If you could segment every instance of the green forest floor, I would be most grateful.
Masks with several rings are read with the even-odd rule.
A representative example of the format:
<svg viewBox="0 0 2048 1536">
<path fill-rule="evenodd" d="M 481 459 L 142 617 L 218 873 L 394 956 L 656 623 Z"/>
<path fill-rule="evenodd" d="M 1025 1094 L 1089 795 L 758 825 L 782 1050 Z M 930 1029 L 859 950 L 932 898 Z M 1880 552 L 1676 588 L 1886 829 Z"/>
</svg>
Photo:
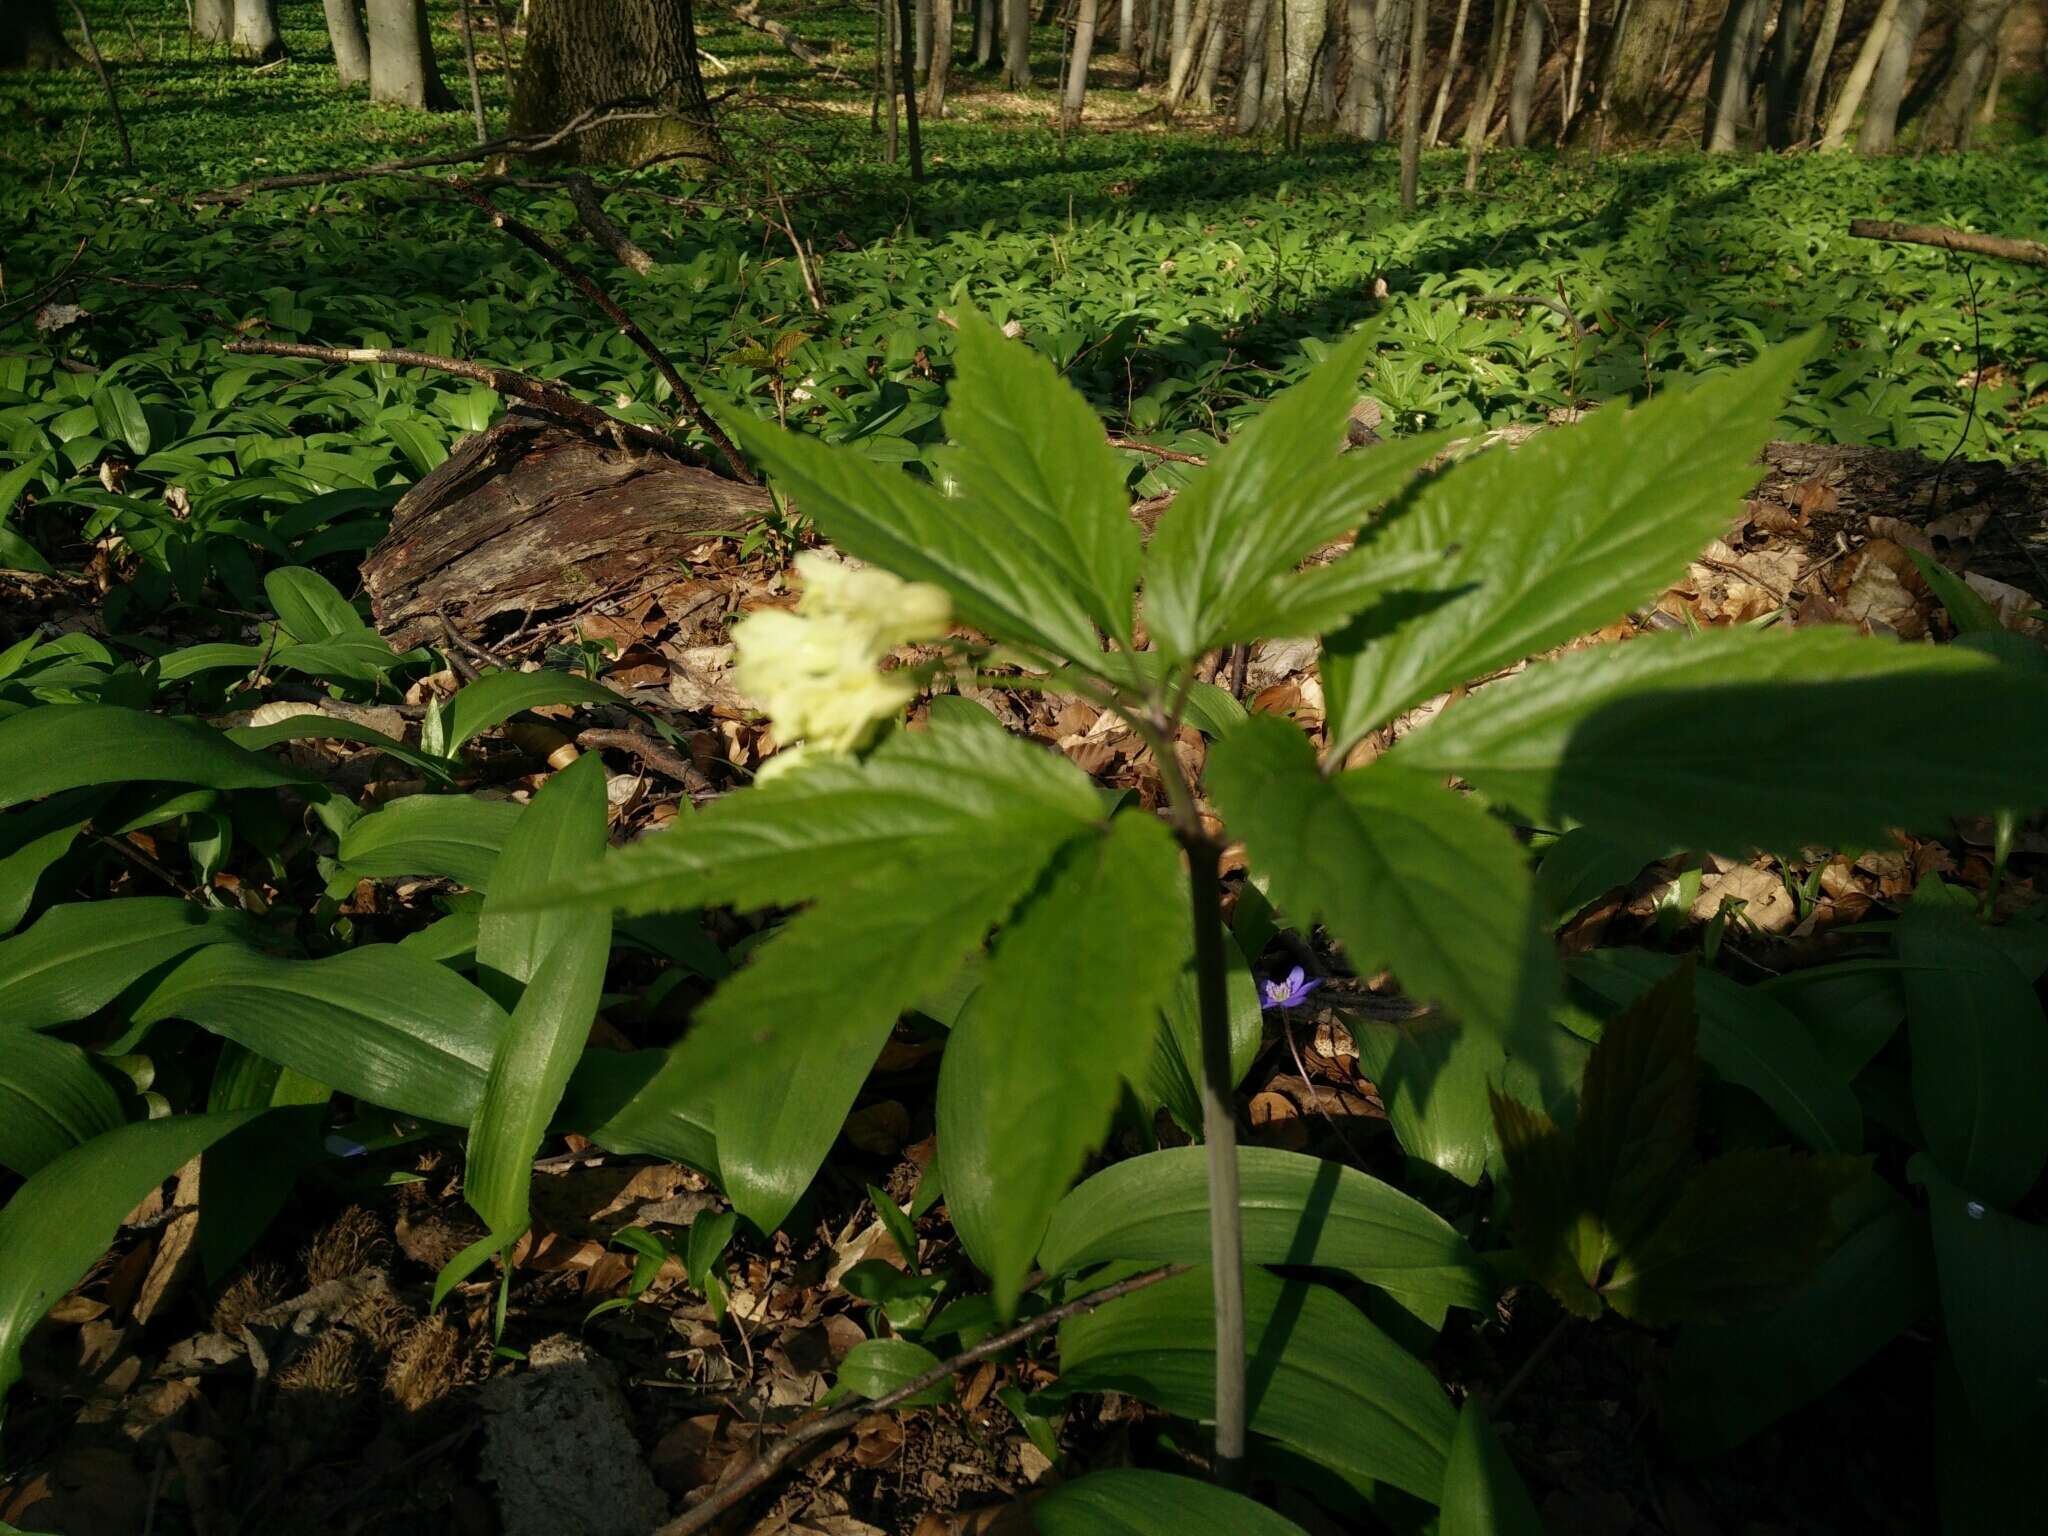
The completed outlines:
<svg viewBox="0 0 2048 1536">
<path fill-rule="evenodd" d="M 810 69 L 770 38 L 700 6 L 701 48 L 731 166 L 595 173 L 611 215 L 658 264 L 636 276 L 590 239 L 547 169 L 520 170 L 492 195 L 583 263 L 701 388 L 888 462 L 945 472 L 940 419 L 955 338 L 940 312 L 969 303 L 1016 327 L 1090 398 L 1112 435 L 1164 451 L 1125 454 L 1134 497 L 1159 497 L 1352 327 L 1371 327 L 1381 433 L 1531 427 L 1749 361 L 1770 343 L 1821 327 L 1833 338 L 1801 375 L 1777 436 L 2014 466 L 2048 451 L 2048 307 L 2037 271 L 1848 238 L 1851 217 L 1888 218 L 2039 238 L 2048 232 L 2048 146 L 2008 133 L 1964 157 L 1486 154 L 1470 194 L 1459 149 L 1426 154 L 1418 212 L 1400 210 L 1394 146 L 1314 138 L 1293 152 L 1159 112 L 1106 60 L 1082 132 L 1061 138 L 1049 88 L 1017 94 L 962 66 L 945 121 L 923 124 L 927 180 L 886 162 L 870 114 L 871 9 L 808 4 L 785 15 L 835 66 Z M 249 180 L 458 150 L 474 141 L 469 116 L 384 109 L 336 86 L 316 0 L 280 0 L 289 60 L 260 70 L 197 50 L 166 0 L 106 0 L 92 8 L 135 145 L 129 174 L 92 73 L 0 77 L 0 570 L 0 715 L 47 702 L 104 701 L 224 720 L 258 700 L 240 669 L 152 670 L 166 652 L 245 643 L 271 608 L 264 571 L 306 565 L 349 594 L 400 493 L 502 412 L 499 395 L 467 379 L 385 366 L 338 369 L 222 351 L 235 338 L 414 349 L 526 370 L 646 427 L 669 428 L 674 410 L 652 365 L 569 285 L 424 172 L 208 199 Z M 209 1300 L 179 1264 L 168 1207 L 135 1226 L 39 1338 L 0 1464 L 0 1522 L 71 1531 L 494 1529 L 476 1480 L 467 1391 L 492 1371 L 489 1282 L 472 1281 L 443 1321 L 418 1316 L 430 1276 L 480 1232 L 462 1205 L 454 1141 L 387 1124 L 369 1159 L 329 1158 L 225 1291 Z M 1936 1523 L 1926 1424 L 1933 1375 L 1923 1340 L 1900 1339 L 1834 1393 L 1723 1458 L 1684 1462 L 1651 1422 L 1672 1351 L 1648 1332 L 1582 1329 L 1552 1354 L 1542 1301 L 1446 1334 L 1433 1366 L 1457 1386 L 1524 1381 L 1502 1430 L 1557 1532 L 1924 1531 Z M 869 1184 L 907 1200 L 930 1153 L 931 1042 L 889 1058 L 796 1227 L 733 1249 L 734 1329 L 667 1268 L 646 1303 L 587 1331 L 626 1377 L 639 1446 L 665 1493 L 699 1488 L 745 1448 L 720 1392 L 767 1412 L 816 1397 L 857 1325 L 826 1273 L 891 1241 L 866 1213 Z M 316 829 L 267 829 L 167 800 L 147 835 L 36 867 L 23 900 L 158 894 L 185 870 L 310 950 L 411 934 L 447 910 L 447 882 L 342 880 Z M 682 750 L 727 787 L 761 733 L 740 708 L 683 704 L 669 669 L 722 643 L 733 610 L 772 597 L 794 531 L 775 520 L 687 550 L 672 588 L 557 645 L 494 632 L 485 643 L 673 700 L 669 755 L 616 812 L 638 829 L 711 785 L 674 767 Z M 1769 621 L 1816 570 L 1845 614 L 1914 635 L 1953 627 L 1923 583 L 1880 612 L 1872 595 L 1918 534 L 1877 518 L 1944 507 L 1942 481 L 1910 508 L 1883 499 L 1920 479 L 1837 482 L 1775 462 L 1768 494 L 1663 613 L 1671 625 Z M 778 1507 L 830 1531 L 987 1530 L 939 1518 L 1008 1501 L 1046 1470 L 1036 1442 L 994 1410 L 865 1426 L 853 1453 L 820 1458 Z M 1605 906 L 1565 943 L 1662 942 L 1737 891 L 1730 953 L 1828 913 L 1848 929 L 1932 870 L 1980 892 L 1994 882 L 1984 839 L 1684 870 Z M 521 1349 L 626 1292 L 633 1266 L 609 1238 L 708 1205 L 707 1181 L 677 1164 L 586 1163 L 551 1146 L 538 1238 L 521 1251 L 507 1344 Z M 367 1344 L 351 1359 L 307 1362 L 271 1399 L 143 1374 L 138 1336 L 190 1352 L 275 1301 L 375 1271 L 403 1275 L 405 1306 L 341 1319 Z M 1270 1041 L 1245 1089 L 1256 1140 L 1365 1162 L 1392 1181 L 1416 1178 L 1340 1027 Z M 600 1044 L 664 1045 L 702 981 L 681 948 L 626 956 Z M 486 656 L 411 653 L 336 688 L 401 737 Z M 1058 1450 L 1085 1467 L 1163 1438 L 1136 1403 L 1114 1399 L 1072 1415 Z M 478 743 L 460 785 L 490 800 L 525 792 L 537 776 L 531 720 Z M 1254 662 L 1254 707 L 1313 715 L 1311 660 L 1275 649 Z M 204 1061 L 138 1058 L 136 1101 L 208 1102 Z M 2034 551 L 1985 536 L 2017 615 L 2048 591 Z M 482 97 L 494 133 L 508 104 L 495 31 L 481 28 Z M 453 6 L 432 6 L 442 77 L 468 101 Z M 1143 789 L 1137 750 L 1105 750 L 1104 781 Z M 931 1273 L 958 1251 L 942 1219 L 919 1226 Z M 1316 1532 L 1382 1527 L 1316 1516 L 1305 1493 L 1295 1515 Z M 1057 76 L 1057 32 L 1042 28 L 1035 77 Z M 2005 872 L 2007 901 L 2031 894 L 2040 864 Z M 1055 740 L 1077 726 L 1050 711 L 1023 726 Z M 1294 1467 L 1330 1508 L 1365 1506 Z M 271 676 L 267 696 L 327 696 Z"/>
</svg>

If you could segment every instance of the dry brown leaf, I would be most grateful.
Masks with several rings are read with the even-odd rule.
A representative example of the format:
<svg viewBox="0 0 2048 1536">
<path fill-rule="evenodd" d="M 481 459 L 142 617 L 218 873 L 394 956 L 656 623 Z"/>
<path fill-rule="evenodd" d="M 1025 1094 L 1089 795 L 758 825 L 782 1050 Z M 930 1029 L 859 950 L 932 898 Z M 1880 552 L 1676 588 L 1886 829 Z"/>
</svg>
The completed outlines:
<svg viewBox="0 0 2048 1536">
<path fill-rule="evenodd" d="M 2025 590 L 1974 572 L 1966 572 L 1963 577 L 1964 581 L 1993 607 L 2006 628 L 2040 636 L 2046 627 L 2040 620 L 2025 616 L 2031 611 L 2040 611 L 2044 606 L 2041 600 Z"/>
<path fill-rule="evenodd" d="M 1863 549 L 1851 565 L 1846 587 L 1838 595 L 1838 605 L 1845 618 L 1877 630 L 1888 630 L 1905 639 L 1918 639 L 1926 634 L 1926 619 L 1918 599 L 1889 557 L 1891 551 L 1904 560 L 1904 551 L 1888 541 L 1875 541 Z M 1913 580 L 1925 584 L 1915 570 Z"/>
<path fill-rule="evenodd" d="M 1797 905 L 1778 874 L 1747 864 L 1703 876 L 1700 893 L 1691 910 L 1692 919 L 1703 922 L 1711 920 L 1727 901 L 1743 902 L 1742 919 L 1768 934 L 1788 933 L 1798 920 Z"/>
</svg>

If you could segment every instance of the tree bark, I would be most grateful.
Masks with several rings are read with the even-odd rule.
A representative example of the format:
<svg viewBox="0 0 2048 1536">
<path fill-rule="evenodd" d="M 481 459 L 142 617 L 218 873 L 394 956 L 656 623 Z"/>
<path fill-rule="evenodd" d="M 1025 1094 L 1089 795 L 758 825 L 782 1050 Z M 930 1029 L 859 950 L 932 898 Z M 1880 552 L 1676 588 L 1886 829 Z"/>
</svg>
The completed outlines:
<svg viewBox="0 0 2048 1536">
<path fill-rule="evenodd" d="M 1966 0 L 1956 27 L 1956 43 L 1941 89 L 1927 110 L 1927 123 L 1921 127 L 1921 144 L 1929 150 L 1969 150 L 1971 130 L 1976 126 L 1976 94 L 1999 58 L 1999 37 L 2014 0 Z"/>
<path fill-rule="evenodd" d="M 1338 112 L 1339 125 L 1348 136 L 1363 139 L 1378 138 L 1384 115 L 1379 99 L 1377 0 L 1344 0 L 1344 44 L 1347 66 Z"/>
<path fill-rule="evenodd" d="M 1087 75 L 1094 45 L 1100 0 L 1078 0 L 1075 25 L 1062 108 L 1062 123 L 1064 131 L 1073 132 L 1080 126 L 1085 102 Z"/>
<path fill-rule="evenodd" d="M 911 179 L 914 184 L 922 184 L 924 176 L 915 70 L 914 25 L 911 10 L 912 0 L 897 0 L 900 53 L 899 61 Z"/>
<path fill-rule="evenodd" d="M 1259 126 L 1263 101 L 1267 30 L 1271 13 L 1278 0 L 1247 0 L 1241 63 L 1238 76 L 1235 124 L 1238 133 L 1250 133 Z"/>
<path fill-rule="evenodd" d="M 1913 57 L 1928 7 L 1928 0 L 1901 0 L 1888 38 L 1872 76 L 1856 146 L 1859 153 L 1867 155 L 1888 154 L 1895 148 L 1899 110 L 1905 93 Z"/>
<path fill-rule="evenodd" d="M 1777 31 L 1773 40 L 1766 96 L 1766 141 L 1772 148 L 1783 149 L 1793 144 L 1793 127 L 1797 106 L 1799 42 L 1804 23 L 1804 0 L 1782 0 Z"/>
<path fill-rule="evenodd" d="M 0 22 L 0 70 L 26 69 L 41 70 L 70 68 L 83 64 L 84 60 L 67 42 L 55 8 L 55 0 L 13 0 Z"/>
<path fill-rule="evenodd" d="M 1883 0 L 1830 112 L 1819 148 L 1823 151 L 1835 151 L 1843 146 L 1889 38 L 1901 0 Z"/>
<path fill-rule="evenodd" d="M 1852 219 L 1848 231 L 1853 238 L 1917 244 L 2036 266 L 2048 267 L 2048 243 L 1950 229 L 1942 226 L 1913 225 L 1884 220 Z"/>
<path fill-rule="evenodd" d="M 1547 15 L 1542 5 L 1533 0 L 1524 9 L 1518 36 L 1515 40 L 1513 73 L 1510 81 L 1507 111 L 1507 138 L 1511 146 L 1520 147 L 1527 143 L 1533 128 L 1537 87 L 1545 52 L 1548 29 Z"/>
<path fill-rule="evenodd" d="M 1226 0 L 1216 0 L 1216 14 L 1210 30 L 1201 65 L 1197 70 L 1192 96 L 1196 110 L 1206 114 L 1215 111 L 1215 97 L 1227 40 L 1227 21 L 1223 13 Z"/>
<path fill-rule="evenodd" d="M 1127 61 L 1134 62 L 1138 59 L 1140 39 L 1136 18 L 1136 0 L 1120 0 L 1118 43 L 1119 56 Z"/>
<path fill-rule="evenodd" d="M 442 82 L 435 60 L 423 0 L 367 0 L 367 26 L 370 51 L 370 90 L 371 100 L 436 112 L 456 110 L 456 101 Z M 539 132 L 558 124 L 540 125 Z"/>
<path fill-rule="evenodd" d="M 1030 0 L 1005 0 L 1005 77 L 1009 85 L 1016 89 L 1028 89 L 1031 80 L 1030 51 L 1030 35 L 1031 25 Z"/>
<path fill-rule="evenodd" d="M 232 40 L 235 18 L 234 0 L 192 0 L 190 15 L 191 34 L 202 41 L 225 44 Z"/>
<path fill-rule="evenodd" d="M 1647 133 L 1658 119 L 1658 98 L 1662 92 L 1663 59 L 1684 0 L 1630 0 L 1625 25 L 1615 31 L 1607 46 L 1612 61 L 1606 96 L 1610 128 L 1619 136 L 1634 137 Z"/>
<path fill-rule="evenodd" d="M 1826 0 L 1818 33 L 1808 56 L 1796 110 L 1791 127 L 1791 143 L 1804 144 L 1811 140 L 1823 84 L 1835 47 L 1845 7 L 1845 0 Z"/>
<path fill-rule="evenodd" d="M 1169 64 L 1167 103 L 1169 113 L 1179 109 L 1191 89 L 1201 54 L 1206 48 L 1209 30 L 1217 18 L 1218 0 L 1196 0 L 1184 27 L 1177 6 L 1175 16 L 1176 30 L 1179 34 Z"/>
<path fill-rule="evenodd" d="M 1424 144 L 1433 148 L 1439 141 L 1443 121 L 1460 59 L 1471 0 L 1459 0 L 1447 58 L 1424 135 Z"/>
<path fill-rule="evenodd" d="M 699 70 L 692 0 L 532 0 L 526 49 L 512 103 L 511 133 L 545 133 L 582 113 L 623 103 L 642 103 L 649 116 L 605 125 L 580 135 L 562 147 L 562 158 L 586 164 L 641 164 L 668 155 L 712 155 L 716 149 L 713 119 Z"/>
<path fill-rule="evenodd" d="M 1977 108 L 1974 115 L 1974 126 L 1987 128 L 1996 121 L 2002 77 L 2010 72 L 2015 44 L 2013 22 L 2020 14 L 2017 8 L 2009 11 L 2006 25 L 2001 29 L 1981 104 Z"/>
<path fill-rule="evenodd" d="M 1591 19 L 1591 0 L 1578 0 L 1578 22 L 1569 70 L 1561 92 L 1559 138 L 1561 143 L 1569 133 L 1572 122 L 1577 113 L 1583 82 L 1583 74 L 1587 40 Z"/>
<path fill-rule="evenodd" d="M 234 25 L 232 41 L 237 53 L 261 63 L 273 62 L 284 57 L 285 52 L 276 17 L 275 0 L 234 0 Z"/>
<path fill-rule="evenodd" d="M 1414 212 L 1418 200 L 1422 113 L 1421 104 L 1426 60 L 1427 0 L 1412 0 L 1408 47 L 1407 82 L 1402 104 L 1400 188 L 1403 211 Z"/>
<path fill-rule="evenodd" d="M 1751 93 L 1750 44 L 1764 0 L 1729 0 L 1717 37 L 1701 147 L 1709 153 L 1730 153 L 1738 147 Z"/>
<path fill-rule="evenodd" d="M 930 59 L 927 66 L 926 87 L 923 109 L 926 116 L 935 119 L 942 118 L 946 111 L 946 97 L 954 49 L 954 20 L 952 0 L 934 0 Z"/>
<path fill-rule="evenodd" d="M 933 15 L 935 0 L 913 0 L 915 53 L 915 64 L 918 72 L 928 75 L 933 47 Z"/>
<path fill-rule="evenodd" d="M 370 69 L 369 45 L 362 12 L 361 0 L 323 0 L 324 16 L 340 82 L 345 87 L 364 83 L 369 79 Z"/>
<path fill-rule="evenodd" d="M 1307 118 L 1309 99 L 1316 86 L 1315 74 L 1327 27 L 1327 10 L 1324 0 L 1272 0 L 1273 14 L 1268 24 L 1261 126 L 1292 136 L 1296 126 Z"/>
</svg>

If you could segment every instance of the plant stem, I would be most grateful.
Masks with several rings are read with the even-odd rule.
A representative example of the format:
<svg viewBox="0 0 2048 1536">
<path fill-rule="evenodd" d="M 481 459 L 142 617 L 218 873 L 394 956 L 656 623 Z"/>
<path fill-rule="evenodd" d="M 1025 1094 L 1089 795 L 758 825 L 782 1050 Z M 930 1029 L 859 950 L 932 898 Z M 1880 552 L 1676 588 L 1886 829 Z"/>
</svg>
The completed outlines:
<svg viewBox="0 0 2048 1536">
<path fill-rule="evenodd" d="M 1226 991 L 1225 939 L 1220 910 L 1220 847 L 1203 836 L 1197 842 L 1183 838 L 1189 863 L 1196 959 L 1202 1065 L 1202 1092 L 1210 1221 L 1210 1239 L 1215 1316 L 1215 1469 L 1218 1482 L 1234 1489 L 1242 1482 L 1247 1428 L 1246 1354 L 1241 1219 Z"/>
</svg>

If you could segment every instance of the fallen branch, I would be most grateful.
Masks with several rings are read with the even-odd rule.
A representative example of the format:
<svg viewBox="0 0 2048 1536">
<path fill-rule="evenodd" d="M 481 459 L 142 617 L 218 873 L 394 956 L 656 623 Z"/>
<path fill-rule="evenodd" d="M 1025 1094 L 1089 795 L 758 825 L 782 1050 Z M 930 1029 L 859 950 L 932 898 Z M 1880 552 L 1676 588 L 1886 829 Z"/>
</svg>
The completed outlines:
<svg viewBox="0 0 2048 1536">
<path fill-rule="evenodd" d="M 701 1502 L 659 1529 L 654 1536 L 689 1536 L 702 1531 L 760 1487 L 805 1446 L 842 1433 L 870 1414 L 886 1411 L 967 1369 L 1065 1321 L 1186 1271 L 1188 1265 L 1165 1265 L 1088 1293 L 996 1335 L 936 1365 L 880 1398 L 792 1425 L 781 1440 Z"/>
<path fill-rule="evenodd" d="M 2048 243 L 1961 231 L 1940 226 L 1912 225 L 1875 219 L 1852 219 L 1848 231 L 1853 238 L 1931 246 L 1947 250 L 2048 268 Z"/>
<path fill-rule="evenodd" d="M 1105 440 L 1110 448 L 1140 453 L 1167 462 L 1180 463 L 1203 468 L 1208 463 L 1204 456 L 1164 448 L 1110 434 Z"/>
<path fill-rule="evenodd" d="M 651 275 L 656 265 L 654 258 L 634 242 L 605 214 L 597 188 L 586 176 L 576 175 L 567 180 L 569 196 L 586 231 L 600 244 L 606 247 L 620 263 L 642 276 Z"/>
<path fill-rule="evenodd" d="M 481 382 L 503 394 L 523 401 L 544 413 L 579 425 L 622 448 L 628 444 L 689 463 L 694 457 L 664 435 L 620 420 L 562 390 L 518 371 L 406 349 L 364 348 L 335 348 L 289 342 L 243 340 L 226 343 L 223 349 L 229 353 L 299 358 L 333 364 L 386 364 L 435 370 Z"/>
<path fill-rule="evenodd" d="M 802 42 L 787 25 L 762 15 L 753 0 L 735 7 L 732 17 L 743 25 L 771 36 L 802 62 L 815 68 L 836 69 L 825 51 Z"/>
<path fill-rule="evenodd" d="M 536 231 L 499 209 L 486 195 L 458 178 L 448 184 L 485 214 L 491 223 L 554 267 L 600 309 L 634 345 L 646 355 L 669 386 L 682 416 L 688 418 L 720 450 L 739 482 L 752 486 L 758 482 L 737 449 L 711 416 L 670 359 L 614 300 L 584 271 Z"/>
<path fill-rule="evenodd" d="M 710 780 L 687 759 L 650 733 L 621 729 L 590 728 L 582 731 L 574 738 L 577 746 L 590 750 L 610 749 L 626 752 L 694 793 L 711 790 Z"/>
<path fill-rule="evenodd" d="M 72 0 L 71 9 L 79 25 L 86 51 L 103 87 L 122 150 L 124 168 L 132 175 L 136 169 L 131 141 L 120 106 L 112 76 L 98 48 L 88 19 L 76 0 Z"/>
<path fill-rule="evenodd" d="M 543 152 L 567 139 L 615 122 L 645 120 L 672 116 L 666 111 L 649 108 L 613 110 L 601 105 L 579 114 L 564 126 L 545 135 L 507 136 L 462 149 L 378 163 L 355 169 L 333 169 L 263 178 L 196 194 L 186 200 L 195 205 L 237 201 L 257 193 L 377 178 L 416 170 L 473 163 L 500 155 L 529 156 Z"/>
</svg>

